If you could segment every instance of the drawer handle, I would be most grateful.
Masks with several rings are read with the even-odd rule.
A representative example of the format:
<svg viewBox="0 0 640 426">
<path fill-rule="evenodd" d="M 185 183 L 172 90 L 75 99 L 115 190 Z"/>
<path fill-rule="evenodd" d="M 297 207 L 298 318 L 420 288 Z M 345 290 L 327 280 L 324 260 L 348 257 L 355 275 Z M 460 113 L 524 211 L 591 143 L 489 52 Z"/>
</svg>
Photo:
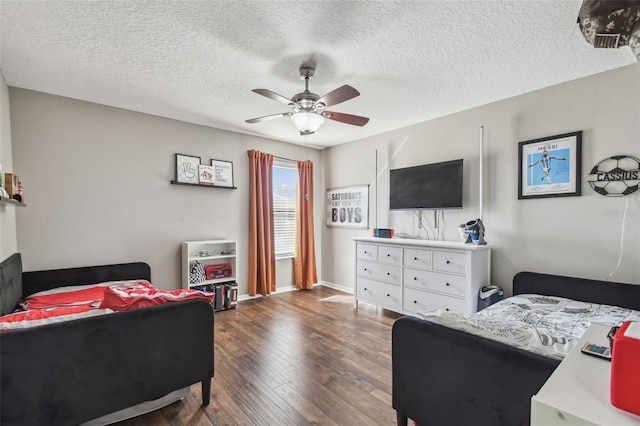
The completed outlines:
<svg viewBox="0 0 640 426">
<path fill-rule="evenodd" d="M 449 311 L 449 308 L 444 309 L 447 311 Z"/>
<path fill-rule="evenodd" d="M 390 254 L 388 252 L 387 257 L 390 257 Z"/>
<path fill-rule="evenodd" d="M 414 280 L 417 280 L 417 277 L 414 277 Z"/>
<path fill-rule="evenodd" d="M 450 264 L 450 261 L 448 260 L 447 259 L 446 264 Z"/>
<path fill-rule="evenodd" d="M 367 291 L 367 288 L 364 288 L 364 291 Z"/>
<path fill-rule="evenodd" d="M 364 253 L 365 254 L 369 253 L 365 250 Z"/>
<path fill-rule="evenodd" d="M 390 297 L 390 294 L 387 294 L 387 297 Z"/>
<path fill-rule="evenodd" d="M 388 271 L 387 273 L 387 276 L 391 275 Z"/>
<path fill-rule="evenodd" d="M 447 281 L 446 286 L 450 286 L 450 282 L 449 284 Z"/>
<path fill-rule="evenodd" d="M 364 271 L 367 271 L 367 268 L 364 268 Z"/>
<path fill-rule="evenodd" d="M 416 261 L 419 259 L 416 257 L 414 257 L 414 260 Z"/>
<path fill-rule="evenodd" d="M 413 303 L 416 304 L 417 304 L 417 301 L 415 299 Z"/>
</svg>

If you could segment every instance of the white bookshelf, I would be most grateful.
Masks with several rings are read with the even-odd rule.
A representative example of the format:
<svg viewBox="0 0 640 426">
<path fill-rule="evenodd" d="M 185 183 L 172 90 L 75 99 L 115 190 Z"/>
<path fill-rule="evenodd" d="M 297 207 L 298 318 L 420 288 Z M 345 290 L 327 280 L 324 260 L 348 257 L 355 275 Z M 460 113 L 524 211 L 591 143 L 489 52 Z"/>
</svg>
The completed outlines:
<svg viewBox="0 0 640 426">
<path fill-rule="evenodd" d="M 220 284 L 236 280 L 236 241 L 232 240 L 203 240 L 199 241 L 188 241 L 182 242 L 182 288 L 188 288 L 212 284 Z M 195 261 L 201 262 L 205 268 L 209 265 L 224 264 L 228 264 L 231 269 L 231 276 L 213 279 L 209 279 L 196 283 L 190 283 L 190 271 Z"/>
</svg>

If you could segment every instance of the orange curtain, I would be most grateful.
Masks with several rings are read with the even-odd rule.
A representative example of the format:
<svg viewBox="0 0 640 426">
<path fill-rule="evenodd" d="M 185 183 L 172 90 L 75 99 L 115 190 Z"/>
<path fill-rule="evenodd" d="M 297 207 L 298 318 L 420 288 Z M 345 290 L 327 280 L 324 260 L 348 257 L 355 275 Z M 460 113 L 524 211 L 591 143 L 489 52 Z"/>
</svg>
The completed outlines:
<svg viewBox="0 0 640 426">
<path fill-rule="evenodd" d="M 249 271 L 248 290 L 249 296 L 254 296 L 258 293 L 265 296 L 276 290 L 274 227 L 272 185 L 272 175 L 273 155 L 249 149 L 248 153 L 249 159 L 250 196 L 249 205 L 249 249 L 248 261 Z"/>
<path fill-rule="evenodd" d="M 296 226 L 296 251 L 294 272 L 295 280 L 296 289 L 312 289 L 317 280 L 314 235 L 313 208 L 313 163 L 309 161 L 298 161 L 297 209 Z"/>
</svg>

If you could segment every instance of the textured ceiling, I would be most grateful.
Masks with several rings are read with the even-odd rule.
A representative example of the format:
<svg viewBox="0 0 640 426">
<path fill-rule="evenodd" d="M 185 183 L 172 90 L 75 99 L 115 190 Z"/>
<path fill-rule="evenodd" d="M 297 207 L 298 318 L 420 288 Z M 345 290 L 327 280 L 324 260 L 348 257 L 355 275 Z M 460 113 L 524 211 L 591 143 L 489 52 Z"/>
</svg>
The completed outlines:
<svg viewBox="0 0 640 426">
<path fill-rule="evenodd" d="M 0 1 L 0 6 L 1 45 L 0 66 L 8 85 L 69 97 L 214 127 L 295 143 L 304 141 L 288 118 L 249 125 L 243 120 L 290 110 L 286 105 L 251 92 L 255 88 L 268 89 L 289 98 L 305 89 L 297 69 L 304 63 L 316 63 L 316 73 L 309 90 L 321 96 L 346 83 L 358 89 L 362 95 L 330 109 L 371 118 L 364 128 L 328 121 L 307 141 L 315 147 L 326 147 L 371 136 L 466 109 L 637 62 L 628 45 L 616 50 L 594 49 L 584 39 L 575 23 L 581 0 L 543 1 L 246 1 Z"/>
</svg>

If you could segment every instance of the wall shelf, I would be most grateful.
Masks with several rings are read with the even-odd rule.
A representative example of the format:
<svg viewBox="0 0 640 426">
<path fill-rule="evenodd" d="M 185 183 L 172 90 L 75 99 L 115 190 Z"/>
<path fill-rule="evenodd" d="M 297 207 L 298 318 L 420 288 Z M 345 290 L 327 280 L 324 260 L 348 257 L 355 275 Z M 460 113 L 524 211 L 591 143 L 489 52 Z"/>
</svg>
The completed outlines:
<svg viewBox="0 0 640 426">
<path fill-rule="evenodd" d="M 22 207 L 26 207 L 26 204 L 21 203 L 15 200 L 0 196 L 0 204 L 8 204 L 17 206 Z"/>
<path fill-rule="evenodd" d="M 230 187 L 211 185 L 207 185 L 190 183 L 178 182 L 174 180 L 170 181 L 170 183 L 174 185 L 180 185 L 198 187 L 204 187 L 220 189 L 225 189 L 234 190 L 238 188 L 236 187 Z"/>
</svg>

